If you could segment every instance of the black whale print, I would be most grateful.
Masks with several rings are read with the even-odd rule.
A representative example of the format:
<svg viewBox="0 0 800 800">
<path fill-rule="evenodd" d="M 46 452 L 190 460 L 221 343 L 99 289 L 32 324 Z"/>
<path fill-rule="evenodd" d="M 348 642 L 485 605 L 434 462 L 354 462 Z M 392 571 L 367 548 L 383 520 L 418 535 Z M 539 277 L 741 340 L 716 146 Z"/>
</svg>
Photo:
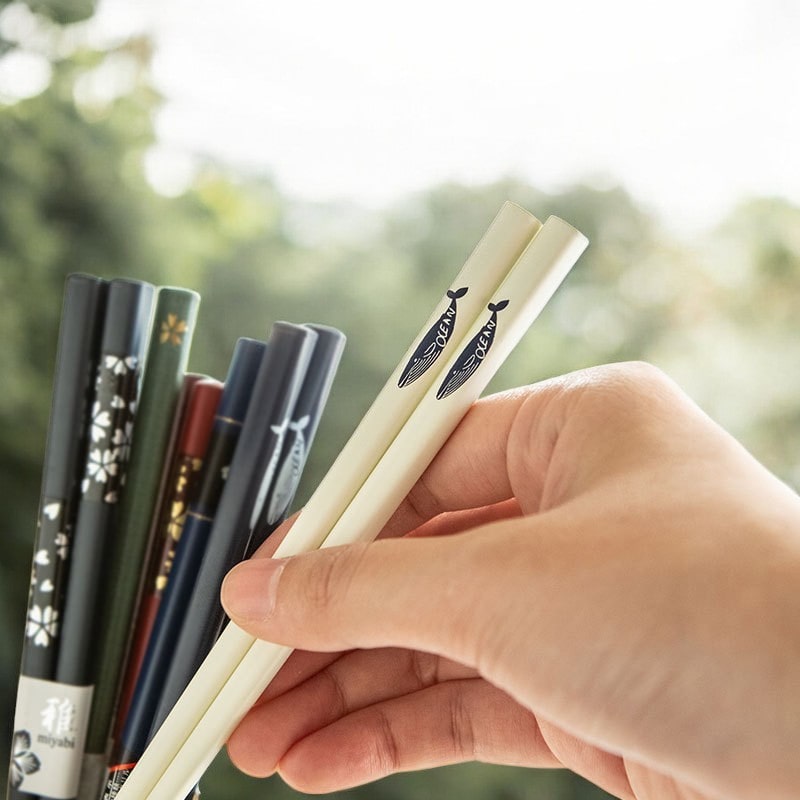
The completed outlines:
<svg viewBox="0 0 800 800">
<path fill-rule="evenodd" d="M 491 313 L 489 320 L 485 323 L 479 333 L 470 340 L 443 381 L 437 393 L 437 399 L 442 399 L 453 393 L 465 383 L 478 368 L 491 348 L 497 326 L 497 314 L 508 306 L 509 300 L 504 300 L 494 304 L 489 304 L 488 309 Z"/>
<path fill-rule="evenodd" d="M 451 301 L 448 307 L 425 335 L 418 345 L 402 373 L 398 382 L 398 387 L 402 388 L 412 383 L 424 374 L 437 359 L 445 348 L 455 326 L 457 300 L 465 295 L 468 290 L 467 286 L 454 291 L 448 289 L 447 294 Z"/>
</svg>

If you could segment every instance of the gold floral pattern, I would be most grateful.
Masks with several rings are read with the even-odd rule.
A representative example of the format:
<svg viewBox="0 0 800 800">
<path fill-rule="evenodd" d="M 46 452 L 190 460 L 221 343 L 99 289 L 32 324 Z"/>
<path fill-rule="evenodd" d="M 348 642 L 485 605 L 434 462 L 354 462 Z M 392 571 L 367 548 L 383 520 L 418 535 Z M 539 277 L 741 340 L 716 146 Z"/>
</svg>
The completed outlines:
<svg viewBox="0 0 800 800">
<path fill-rule="evenodd" d="M 179 319 L 177 315 L 173 313 L 169 313 L 166 320 L 161 322 L 160 333 L 160 343 L 164 344 L 168 342 L 174 345 L 181 345 L 183 334 L 187 332 L 188 326 L 185 320 Z"/>
<path fill-rule="evenodd" d="M 192 480 L 196 478 L 202 468 L 203 460 L 198 458 L 185 455 L 179 465 L 167 518 L 165 522 L 167 535 L 162 553 L 158 575 L 156 576 L 155 587 L 157 592 L 163 591 L 166 587 L 173 564 L 177 547 L 185 524 L 188 507 L 188 491 Z"/>
</svg>

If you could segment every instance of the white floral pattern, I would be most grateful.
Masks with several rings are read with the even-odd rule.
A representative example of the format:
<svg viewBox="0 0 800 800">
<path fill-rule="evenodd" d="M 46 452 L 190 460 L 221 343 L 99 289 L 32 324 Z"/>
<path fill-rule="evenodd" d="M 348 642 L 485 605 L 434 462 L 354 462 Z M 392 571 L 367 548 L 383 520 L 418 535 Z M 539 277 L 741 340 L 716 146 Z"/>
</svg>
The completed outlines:
<svg viewBox="0 0 800 800">
<path fill-rule="evenodd" d="M 55 537 L 55 544 L 57 554 L 60 559 L 64 560 L 67 558 L 69 550 L 69 539 L 65 532 L 58 532 Z"/>
<path fill-rule="evenodd" d="M 116 428 L 111 441 L 116 447 L 115 455 L 117 460 L 123 462 L 127 462 L 130 454 L 130 448 L 132 439 L 133 425 L 133 421 L 126 421 L 122 427 Z"/>
<path fill-rule="evenodd" d="M 104 358 L 104 365 L 113 375 L 124 375 L 136 368 L 137 360 L 135 357 L 128 357 L 122 358 L 107 354 Z"/>
<path fill-rule="evenodd" d="M 93 440 L 89 450 L 81 487 L 86 500 L 94 502 L 116 503 L 119 499 L 121 486 L 123 486 L 132 443 L 133 421 L 136 395 L 138 388 L 138 361 L 137 357 L 106 354 L 102 357 L 98 375 L 96 397 L 92 412 Z"/>
<path fill-rule="evenodd" d="M 58 630 L 58 612 L 50 606 L 46 606 L 43 610 L 39 605 L 34 605 L 29 611 L 26 629 L 26 636 L 32 640 L 34 645 L 39 646 L 46 647 L 50 644 L 50 639 L 56 637 Z"/>
<path fill-rule="evenodd" d="M 110 450 L 93 449 L 89 455 L 89 461 L 87 467 L 88 476 L 99 483 L 107 483 L 110 476 L 116 476 L 119 466 L 116 459 L 116 451 Z"/>
<path fill-rule="evenodd" d="M 106 437 L 108 428 L 111 424 L 111 418 L 110 414 L 107 410 L 103 409 L 99 401 L 96 401 L 93 405 L 91 415 L 91 435 L 92 441 L 97 442 Z"/>
<path fill-rule="evenodd" d="M 60 598 L 56 593 L 64 577 L 63 566 L 68 553 L 69 537 L 64 531 L 66 509 L 64 501 L 48 499 L 43 500 L 40 510 L 36 549 L 34 553 L 31 574 L 31 584 L 28 601 L 28 616 L 26 628 L 26 646 L 33 644 L 44 649 L 54 646 L 57 639 L 57 629 L 56 625 Z"/>
</svg>

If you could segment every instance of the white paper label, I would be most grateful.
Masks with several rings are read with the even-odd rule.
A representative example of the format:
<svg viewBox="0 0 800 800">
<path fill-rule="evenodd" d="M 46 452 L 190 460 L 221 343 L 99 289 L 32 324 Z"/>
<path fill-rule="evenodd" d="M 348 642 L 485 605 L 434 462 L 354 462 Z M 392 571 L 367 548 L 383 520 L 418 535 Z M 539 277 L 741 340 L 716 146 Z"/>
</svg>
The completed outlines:
<svg viewBox="0 0 800 800">
<path fill-rule="evenodd" d="M 15 717 L 12 751 L 10 783 L 23 792 L 60 800 L 68 800 L 77 796 L 81 767 L 93 690 L 93 686 L 79 687 L 20 675 Z"/>
</svg>

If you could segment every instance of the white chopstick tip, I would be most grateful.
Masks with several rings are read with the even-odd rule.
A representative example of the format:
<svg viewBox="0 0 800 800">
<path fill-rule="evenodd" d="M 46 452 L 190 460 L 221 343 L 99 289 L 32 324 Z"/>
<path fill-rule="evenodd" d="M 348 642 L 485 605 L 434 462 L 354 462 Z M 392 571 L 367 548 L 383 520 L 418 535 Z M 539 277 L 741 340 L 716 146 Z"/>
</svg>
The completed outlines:
<svg viewBox="0 0 800 800">
<path fill-rule="evenodd" d="M 525 219 L 538 219 L 532 213 L 519 204 L 511 200 L 505 200 L 502 205 L 499 213 L 504 215 L 514 213 Z"/>
<path fill-rule="evenodd" d="M 571 237 L 581 244 L 583 250 L 587 247 L 589 243 L 588 237 L 572 225 L 561 218 L 551 214 L 547 219 L 543 227 L 547 226 L 550 229 L 555 229 L 560 231 L 563 236 L 567 237 Z"/>
</svg>

